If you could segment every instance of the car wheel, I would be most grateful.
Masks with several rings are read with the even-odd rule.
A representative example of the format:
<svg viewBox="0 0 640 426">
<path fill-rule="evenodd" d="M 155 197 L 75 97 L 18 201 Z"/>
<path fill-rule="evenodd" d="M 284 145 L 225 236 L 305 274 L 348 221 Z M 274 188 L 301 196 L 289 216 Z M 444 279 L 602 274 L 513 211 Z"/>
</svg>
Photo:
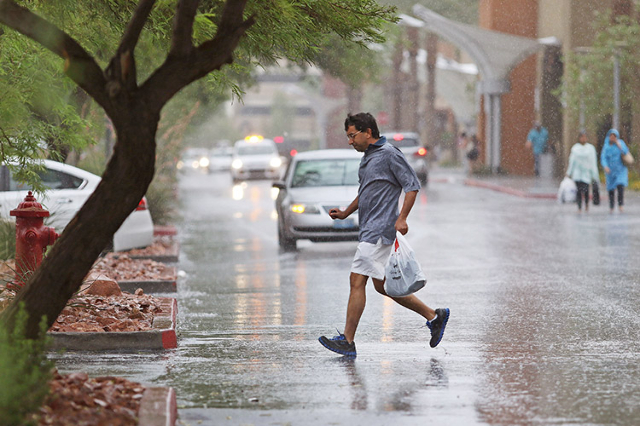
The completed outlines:
<svg viewBox="0 0 640 426">
<path fill-rule="evenodd" d="M 278 239 L 279 245 L 282 249 L 282 250 L 286 252 L 293 251 L 297 250 L 297 242 L 295 238 L 291 238 L 286 236 L 284 231 L 284 227 L 281 223 L 281 221 L 278 221 Z"/>
</svg>

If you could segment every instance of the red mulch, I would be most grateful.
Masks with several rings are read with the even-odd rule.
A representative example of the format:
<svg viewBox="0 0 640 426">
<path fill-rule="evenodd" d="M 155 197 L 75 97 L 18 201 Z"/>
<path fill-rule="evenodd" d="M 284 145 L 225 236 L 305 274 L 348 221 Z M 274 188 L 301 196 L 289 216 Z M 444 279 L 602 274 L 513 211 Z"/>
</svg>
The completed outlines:
<svg viewBox="0 0 640 426">
<path fill-rule="evenodd" d="M 171 255 L 176 254 L 176 245 L 172 238 L 168 236 L 162 236 L 160 237 L 156 237 L 151 245 L 145 248 L 139 249 L 134 249 L 124 252 L 119 252 L 133 256 L 158 256 Z"/>
<path fill-rule="evenodd" d="M 155 297 L 143 294 L 140 290 L 137 295 L 123 292 L 121 296 L 111 296 L 107 297 L 87 295 L 79 295 L 70 300 L 49 331 L 58 332 L 106 332 L 151 330 L 154 314 L 162 311 L 160 307 L 160 301 Z"/>
<path fill-rule="evenodd" d="M 89 275 L 91 277 L 95 277 L 100 274 L 106 275 L 108 277 L 117 281 L 127 281 L 138 280 L 142 281 L 163 280 L 175 280 L 175 269 L 167 266 L 163 263 L 147 259 L 132 259 L 127 254 L 109 253 L 95 263 Z"/>
<path fill-rule="evenodd" d="M 47 425 L 64 426 L 134 426 L 138 424 L 138 412 L 145 387 L 137 383 L 118 377 L 104 377 L 90 378 L 84 373 L 74 373 L 63 376 L 56 371 L 53 379 L 50 383 L 51 392 L 44 404 L 32 418 L 39 426 Z"/>
</svg>

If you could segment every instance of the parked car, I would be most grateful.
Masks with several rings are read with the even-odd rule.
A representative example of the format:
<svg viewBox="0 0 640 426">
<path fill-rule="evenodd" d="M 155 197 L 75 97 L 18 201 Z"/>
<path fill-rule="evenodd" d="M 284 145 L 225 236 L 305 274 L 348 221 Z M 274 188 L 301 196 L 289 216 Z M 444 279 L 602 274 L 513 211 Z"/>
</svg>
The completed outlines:
<svg viewBox="0 0 640 426">
<path fill-rule="evenodd" d="M 421 145 L 420 139 L 418 134 L 413 132 L 386 132 L 381 135 L 386 137 L 388 142 L 399 148 L 403 153 L 410 164 L 416 173 L 423 187 L 426 186 L 428 182 L 428 171 L 427 148 Z"/>
<path fill-rule="evenodd" d="M 236 142 L 234 146 L 231 167 L 231 175 L 234 182 L 246 179 L 258 178 L 271 179 L 279 179 L 281 174 L 282 159 L 281 159 L 274 141 L 270 139 L 266 139 L 261 136 L 252 135 Z"/>
<path fill-rule="evenodd" d="M 45 170 L 39 172 L 43 185 L 49 189 L 45 192 L 44 199 L 37 199 L 50 213 L 50 217 L 46 218 L 44 223 L 55 228 L 60 234 L 95 189 L 100 181 L 100 177 L 91 173 L 73 166 L 49 160 L 41 160 Z M 113 250 L 120 251 L 149 246 L 153 241 L 153 224 L 150 213 L 147 208 L 146 199 L 143 197 L 135 211 L 131 213 L 116 233 L 113 240 Z M 9 168 L 3 164 L 0 168 L 0 217 L 13 219 L 9 213 L 23 201 L 30 188 L 14 179 Z"/>
<path fill-rule="evenodd" d="M 334 220 L 329 215 L 329 211 L 334 208 L 344 209 L 356 198 L 358 190 L 358 171 L 362 154 L 352 149 L 332 149 L 302 152 L 293 157 L 282 181 L 274 182 L 273 186 L 279 189 L 275 203 L 278 216 L 278 238 L 280 247 L 286 251 L 295 250 L 299 239 L 308 239 L 313 242 L 358 240 L 359 229 L 357 211 L 344 220 Z"/>
</svg>

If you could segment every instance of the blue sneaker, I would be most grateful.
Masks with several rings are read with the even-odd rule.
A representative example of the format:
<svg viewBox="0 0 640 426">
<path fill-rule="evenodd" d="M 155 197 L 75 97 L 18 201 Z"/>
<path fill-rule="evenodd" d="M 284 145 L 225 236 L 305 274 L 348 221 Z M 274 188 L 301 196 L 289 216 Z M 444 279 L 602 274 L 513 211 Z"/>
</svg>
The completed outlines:
<svg viewBox="0 0 640 426">
<path fill-rule="evenodd" d="M 450 310 L 447 308 L 440 308 L 435 310 L 437 317 L 435 320 L 426 322 L 426 326 L 431 330 L 431 336 L 430 345 L 433 349 L 439 344 L 444 334 L 445 328 L 447 324 L 450 314 Z"/>
<path fill-rule="evenodd" d="M 318 339 L 321 344 L 326 348 L 332 351 L 345 356 L 354 357 L 356 356 L 356 351 L 355 342 L 348 343 L 344 335 L 340 334 L 330 339 L 324 336 L 322 336 Z"/>
</svg>

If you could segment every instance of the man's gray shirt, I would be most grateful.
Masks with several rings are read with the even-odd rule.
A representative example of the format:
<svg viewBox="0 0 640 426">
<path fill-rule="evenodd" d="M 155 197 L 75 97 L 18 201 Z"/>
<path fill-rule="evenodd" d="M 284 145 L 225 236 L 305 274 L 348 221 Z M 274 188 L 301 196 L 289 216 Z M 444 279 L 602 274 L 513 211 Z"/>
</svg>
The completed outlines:
<svg viewBox="0 0 640 426">
<path fill-rule="evenodd" d="M 360 231 L 359 236 L 359 241 L 375 244 L 382 237 L 382 244 L 392 244 L 395 238 L 395 223 L 399 215 L 399 198 L 402 190 L 407 192 L 420 190 L 420 184 L 415 172 L 399 149 L 386 142 L 386 137 L 382 137 L 374 144 L 370 145 L 364 154 L 359 167 L 359 176 L 358 207 Z"/>
</svg>

